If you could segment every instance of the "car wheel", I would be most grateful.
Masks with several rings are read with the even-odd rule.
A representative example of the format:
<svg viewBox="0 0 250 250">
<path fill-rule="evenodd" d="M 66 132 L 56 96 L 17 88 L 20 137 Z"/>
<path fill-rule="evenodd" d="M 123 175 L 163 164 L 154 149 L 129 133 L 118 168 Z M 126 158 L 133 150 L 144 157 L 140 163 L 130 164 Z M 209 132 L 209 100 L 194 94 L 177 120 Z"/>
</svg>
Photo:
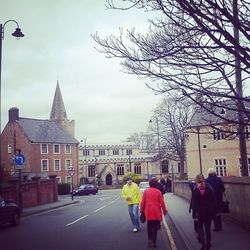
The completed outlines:
<svg viewBox="0 0 250 250">
<path fill-rule="evenodd" d="M 12 226 L 16 226 L 20 224 L 20 214 L 16 211 L 15 211 L 12 217 L 11 224 Z"/>
</svg>

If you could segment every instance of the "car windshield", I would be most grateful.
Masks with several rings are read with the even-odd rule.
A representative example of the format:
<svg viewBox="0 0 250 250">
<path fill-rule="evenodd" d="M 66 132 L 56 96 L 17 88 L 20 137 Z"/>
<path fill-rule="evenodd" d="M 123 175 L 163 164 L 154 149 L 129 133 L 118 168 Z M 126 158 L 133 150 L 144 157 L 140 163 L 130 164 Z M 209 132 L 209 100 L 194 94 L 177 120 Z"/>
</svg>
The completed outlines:
<svg viewBox="0 0 250 250">
<path fill-rule="evenodd" d="M 149 182 L 142 182 L 139 184 L 139 188 L 144 189 L 148 188 L 149 186 Z"/>
</svg>

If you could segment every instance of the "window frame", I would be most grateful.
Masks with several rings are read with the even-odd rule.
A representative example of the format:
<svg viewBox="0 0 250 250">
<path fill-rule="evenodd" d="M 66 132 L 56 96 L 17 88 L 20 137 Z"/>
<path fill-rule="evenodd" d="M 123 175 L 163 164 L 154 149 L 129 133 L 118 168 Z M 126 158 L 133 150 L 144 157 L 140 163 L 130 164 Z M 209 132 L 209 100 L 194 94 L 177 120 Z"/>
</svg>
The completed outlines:
<svg viewBox="0 0 250 250">
<path fill-rule="evenodd" d="M 53 153 L 56 154 L 60 154 L 60 144 L 53 144 Z M 58 151 L 57 153 L 55 149 L 57 149 L 54 147 L 58 146 Z"/>
<path fill-rule="evenodd" d="M 72 145 L 70 144 L 65 144 L 65 154 L 71 154 L 72 150 Z M 67 146 L 69 146 L 69 151 L 67 151 Z"/>
<path fill-rule="evenodd" d="M 41 154 L 48 154 L 48 144 L 44 143 L 41 143 L 40 146 L 40 150 Z M 43 145 L 46 145 L 46 152 L 43 152 Z"/>
<path fill-rule="evenodd" d="M 61 159 L 54 159 L 54 171 L 61 171 Z M 59 169 L 56 169 L 56 164 L 57 160 L 59 163 Z"/>
<path fill-rule="evenodd" d="M 48 172 L 49 170 L 49 160 L 47 159 L 41 159 L 41 172 Z M 47 162 L 47 170 L 44 170 L 43 167 L 43 162 Z"/>
</svg>

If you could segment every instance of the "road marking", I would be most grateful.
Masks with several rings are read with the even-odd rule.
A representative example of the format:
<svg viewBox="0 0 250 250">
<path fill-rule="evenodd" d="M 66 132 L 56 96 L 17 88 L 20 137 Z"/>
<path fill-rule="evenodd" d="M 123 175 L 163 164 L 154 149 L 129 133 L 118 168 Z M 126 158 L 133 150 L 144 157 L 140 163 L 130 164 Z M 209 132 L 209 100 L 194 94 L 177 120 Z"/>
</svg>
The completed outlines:
<svg viewBox="0 0 250 250">
<path fill-rule="evenodd" d="M 102 209 L 106 207 L 108 205 L 104 205 L 106 206 L 103 206 L 93 211 L 95 212 L 95 213 Z"/>
<path fill-rule="evenodd" d="M 170 242 L 171 248 L 171 250 L 177 250 L 172 234 L 167 224 L 165 217 L 163 215 L 163 221 L 162 221 L 168 236 Z"/>
<path fill-rule="evenodd" d="M 69 226 L 85 218 L 89 216 L 90 215 L 86 215 L 82 217 L 81 217 L 78 219 L 72 222 L 67 224 L 66 226 Z"/>
</svg>

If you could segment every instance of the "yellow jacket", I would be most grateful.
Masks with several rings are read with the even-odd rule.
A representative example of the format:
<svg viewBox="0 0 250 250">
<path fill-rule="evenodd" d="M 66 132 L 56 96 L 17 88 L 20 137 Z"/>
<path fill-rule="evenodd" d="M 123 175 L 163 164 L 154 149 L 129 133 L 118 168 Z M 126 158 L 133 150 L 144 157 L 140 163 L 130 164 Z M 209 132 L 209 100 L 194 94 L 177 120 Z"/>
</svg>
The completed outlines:
<svg viewBox="0 0 250 250">
<path fill-rule="evenodd" d="M 124 185 L 122 191 L 122 198 L 126 200 L 129 206 L 130 205 L 135 204 L 139 204 L 141 200 L 141 193 L 137 184 L 133 182 L 132 182 L 130 186 L 127 184 Z"/>
</svg>

